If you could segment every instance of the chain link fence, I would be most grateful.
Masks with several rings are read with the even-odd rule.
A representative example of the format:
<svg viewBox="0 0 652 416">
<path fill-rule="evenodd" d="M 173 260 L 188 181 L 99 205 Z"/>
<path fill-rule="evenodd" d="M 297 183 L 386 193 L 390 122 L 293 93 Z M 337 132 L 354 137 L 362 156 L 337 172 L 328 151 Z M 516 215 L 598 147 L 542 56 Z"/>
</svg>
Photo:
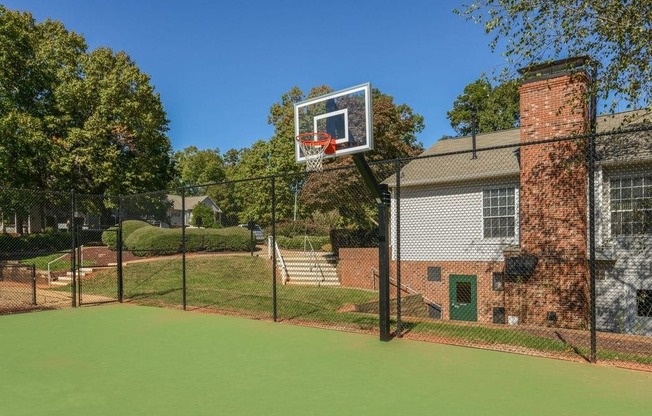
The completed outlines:
<svg viewBox="0 0 652 416">
<path fill-rule="evenodd" d="M 474 147 L 472 138 L 441 140 L 418 158 L 369 163 L 375 179 L 389 190 L 389 201 L 378 201 L 354 164 L 345 159 L 327 164 L 324 172 L 272 176 L 118 197 L 1 189 L 0 282 L 0 313 L 118 301 L 211 312 L 331 328 L 378 333 L 382 317 L 379 294 L 383 281 L 379 255 L 386 242 L 389 246 L 389 308 L 392 335 L 511 352 L 611 363 L 641 369 L 652 369 L 652 128 L 646 127 L 589 136 L 521 143 L 519 129 L 479 135 Z M 387 242 L 379 232 L 379 206 L 390 205 Z"/>
</svg>

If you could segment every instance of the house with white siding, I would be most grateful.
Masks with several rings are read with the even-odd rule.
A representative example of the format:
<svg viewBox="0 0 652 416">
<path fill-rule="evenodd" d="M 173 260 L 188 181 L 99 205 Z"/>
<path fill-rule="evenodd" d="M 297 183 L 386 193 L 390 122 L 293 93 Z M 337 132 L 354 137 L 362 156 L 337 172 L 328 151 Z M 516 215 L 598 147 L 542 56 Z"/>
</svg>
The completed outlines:
<svg viewBox="0 0 652 416">
<path fill-rule="evenodd" d="M 184 223 L 188 225 L 192 224 L 193 216 L 193 209 L 199 204 L 205 205 L 211 209 L 215 216 L 215 220 L 218 224 L 221 223 L 221 217 L 222 211 L 212 199 L 208 195 L 194 196 L 189 196 L 185 197 L 185 208 L 181 195 L 168 195 L 167 198 L 171 205 L 168 211 L 167 215 L 169 219 L 171 227 L 181 227 Z"/>
<path fill-rule="evenodd" d="M 583 71 L 584 58 L 576 58 L 528 68 L 521 89 L 521 127 L 472 137 L 440 140 L 401 170 L 400 183 L 395 176 L 386 181 L 393 193 L 391 230 L 396 230 L 397 210 L 400 214 L 400 242 L 394 233 L 391 238 L 393 260 L 400 260 L 402 282 L 431 301 L 432 316 L 444 319 L 501 324 L 557 326 L 567 328 L 587 329 L 590 321 L 588 245 L 589 220 L 588 175 L 586 163 L 586 139 L 550 140 L 588 132 L 591 109 L 584 99 L 568 106 L 570 94 L 581 98 L 591 80 Z M 650 121 L 649 112 L 628 112 L 597 118 L 595 193 L 597 273 L 597 321 L 599 330 L 652 335 L 652 130 L 614 135 L 602 135 L 622 127 L 644 126 Z M 397 181 L 400 185 L 400 196 L 397 200 Z"/>
</svg>

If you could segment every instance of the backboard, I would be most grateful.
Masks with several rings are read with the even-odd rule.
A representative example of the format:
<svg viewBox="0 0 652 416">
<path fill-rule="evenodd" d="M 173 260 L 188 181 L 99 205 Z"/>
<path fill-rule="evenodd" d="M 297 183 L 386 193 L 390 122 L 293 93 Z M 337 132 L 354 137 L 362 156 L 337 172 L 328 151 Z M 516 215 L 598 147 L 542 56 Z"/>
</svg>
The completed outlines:
<svg viewBox="0 0 652 416">
<path fill-rule="evenodd" d="M 295 128 L 295 136 L 305 133 L 313 132 L 327 133 L 336 140 L 335 152 L 324 156 L 331 157 L 362 152 L 373 149 L 372 109 L 371 98 L 371 83 L 361 85 L 334 92 L 318 97 L 299 102 L 294 105 Z M 305 157 L 300 149 L 299 145 L 295 140 L 295 156 L 297 162 L 305 162 Z"/>
</svg>

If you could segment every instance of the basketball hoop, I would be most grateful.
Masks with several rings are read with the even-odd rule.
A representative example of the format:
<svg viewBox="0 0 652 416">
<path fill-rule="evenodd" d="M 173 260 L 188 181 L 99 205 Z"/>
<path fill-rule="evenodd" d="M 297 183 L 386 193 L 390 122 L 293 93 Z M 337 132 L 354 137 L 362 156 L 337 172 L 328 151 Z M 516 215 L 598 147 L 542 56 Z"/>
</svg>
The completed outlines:
<svg viewBox="0 0 652 416">
<path fill-rule="evenodd" d="M 325 155 L 335 153 L 335 141 L 329 134 L 320 132 L 308 132 L 306 133 L 302 133 L 296 136 L 296 140 L 298 143 L 306 163 L 306 171 L 311 172 L 321 172 L 323 168 L 322 162 Z"/>
</svg>

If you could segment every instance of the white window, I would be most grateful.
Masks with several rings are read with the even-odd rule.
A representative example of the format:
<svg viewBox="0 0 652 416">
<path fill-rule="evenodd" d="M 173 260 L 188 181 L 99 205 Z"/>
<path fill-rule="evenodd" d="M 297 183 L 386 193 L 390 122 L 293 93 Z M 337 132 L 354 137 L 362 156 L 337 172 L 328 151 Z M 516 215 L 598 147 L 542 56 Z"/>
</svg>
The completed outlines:
<svg viewBox="0 0 652 416">
<path fill-rule="evenodd" d="M 483 220 L 484 238 L 515 237 L 515 188 L 500 188 L 498 189 L 488 189 L 483 191 Z"/>
<path fill-rule="evenodd" d="M 609 182 L 610 192 L 611 234 L 615 236 L 622 235 L 629 235 L 652 234 L 652 175 L 635 176 L 611 178 Z"/>
</svg>

